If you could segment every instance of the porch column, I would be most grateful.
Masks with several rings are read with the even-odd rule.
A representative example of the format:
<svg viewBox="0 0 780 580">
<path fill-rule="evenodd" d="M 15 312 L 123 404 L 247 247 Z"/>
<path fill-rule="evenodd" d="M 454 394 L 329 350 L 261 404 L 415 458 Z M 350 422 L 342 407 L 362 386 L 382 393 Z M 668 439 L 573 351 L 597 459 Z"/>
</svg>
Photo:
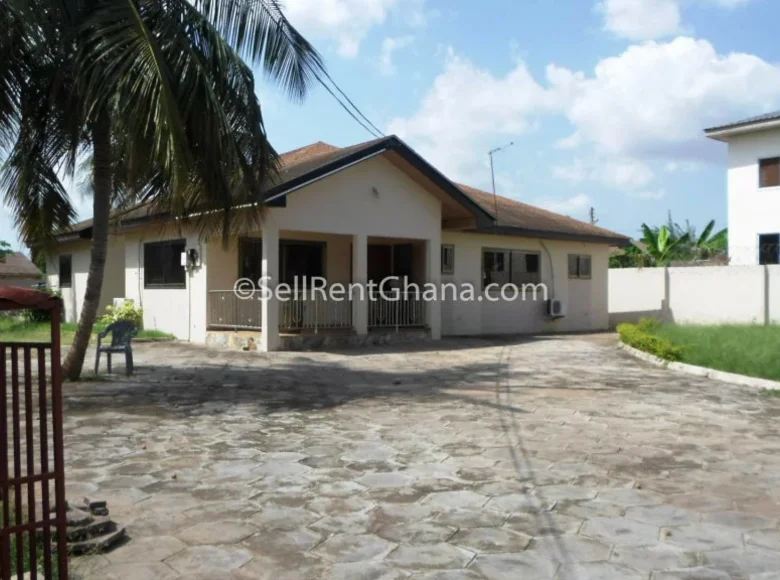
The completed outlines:
<svg viewBox="0 0 780 580">
<path fill-rule="evenodd" d="M 435 238 L 426 240 L 425 242 L 427 282 L 434 284 L 437 288 L 437 299 L 426 303 L 427 323 L 433 340 L 439 340 L 441 337 L 441 244 L 440 236 Z"/>
<path fill-rule="evenodd" d="M 364 297 L 360 291 L 353 292 L 352 309 L 352 323 L 355 330 L 358 335 L 366 335 L 368 331 L 368 299 L 366 286 L 367 282 L 367 234 L 354 234 L 352 240 L 352 283 L 362 285 Z M 365 300 L 360 300 L 362 296 Z"/>
<path fill-rule="evenodd" d="M 271 290 L 275 290 L 279 279 L 279 233 L 278 228 L 271 220 L 269 215 L 262 226 L 262 274 L 265 285 Z M 275 294 L 268 299 L 262 301 L 262 331 L 259 351 L 266 352 L 278 350 L 280 344 L 279 331 L 279 302 Z"/>
</svg>

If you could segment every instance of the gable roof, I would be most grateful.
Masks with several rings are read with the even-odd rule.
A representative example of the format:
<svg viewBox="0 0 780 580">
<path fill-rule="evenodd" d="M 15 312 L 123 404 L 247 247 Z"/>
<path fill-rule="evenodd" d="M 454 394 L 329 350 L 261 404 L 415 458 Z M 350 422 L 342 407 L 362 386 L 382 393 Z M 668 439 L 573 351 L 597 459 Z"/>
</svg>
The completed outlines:
<svg viewBox="0 0 780 580">
<path fill-rule="evenodd" d="M 705 129 L 705 134 L 710 137 L 717 139 L 721 136 L 727 136 L 733 132 L 745 132 L 752 129 L 757 128 L 765 124 L 773 124 L 780 121 L 780 111 L 774 111 L 765 114 L 754 116 L 730 123 Z"/>
<path fill-rule="evenodd" d="M 42 273 L 28 257 L 19 252 L 13 252 L 6 255 L 4 259 L 0 259 L 0 279 L 17 278 L 38 278 L 42 277 Z"/>
<path fill-rule="evenodd" d="M 395 135 L 341 148 L 320 141 L 280 155 L 279 181 L 266 191 L 265 202 L 270 206 L 286 206 L 286 196 L 311 183 L 350 166 L 386 152 L 393 152 L 410 164 L 461 205 L 467 208 L 476 219 L 476 231 L 558 239 L 566 239 L 623 245 L 629 243 L 629 237 L 501 196 L 496 196 L 498 215 L 496 220 L 496 205 L 492 194 L 472 187 L 454 184 Z M 114 214 L 125 227 L 153 220 L 166 220 L 166 215 L 152 215 L 152 204 L 142 204 Z M 73 226 L 58 237 L 62 240 L 90 237 L 92 221 L 86 220 Z"/>
</svg>

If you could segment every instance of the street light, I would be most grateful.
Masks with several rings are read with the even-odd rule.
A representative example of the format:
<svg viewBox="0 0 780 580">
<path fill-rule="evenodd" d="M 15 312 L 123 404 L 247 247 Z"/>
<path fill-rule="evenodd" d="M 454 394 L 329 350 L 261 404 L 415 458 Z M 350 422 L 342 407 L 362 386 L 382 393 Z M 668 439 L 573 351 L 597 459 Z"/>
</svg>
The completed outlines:
<svg viewBox="0 0 780 580">
<path fill-rule="evenodd" d="M 496 225 L 498 222 L 498 211 L 494 169 L 493 155 L 514 145 L 514 142 L 507 143 L 509 144 L 492 149 L 488 152 L 490 160 L 491 177 L 492 183 L 492 190 L 494 198 L 494 209 Z"/>
</svg>

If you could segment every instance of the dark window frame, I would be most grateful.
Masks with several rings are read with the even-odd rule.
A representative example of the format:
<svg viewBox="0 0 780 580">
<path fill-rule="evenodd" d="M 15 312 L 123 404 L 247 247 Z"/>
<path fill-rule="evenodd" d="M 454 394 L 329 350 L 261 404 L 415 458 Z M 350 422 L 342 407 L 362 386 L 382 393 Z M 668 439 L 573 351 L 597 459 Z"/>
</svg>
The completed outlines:
<svg viewBox="0 0 780 580">
<path fill-rule="evenodd" d="M 496 284 L 500 287 L 509 284 L 514 284 L 520 288 L 525 284 L 540 284 L 542 280 L 542 268 L 541 253 L 537 251 L 529 250 L 502 248 L 484 247 L 481 251 L 481 262 L 482 290 L 486 289 L 488 285 Z M 534 257 L 536 264 L 536 271 L 530 272 L 526 271 L 525 274 L 533 274 L 535 279 L 529 280 L 516 280 L 512 268 L 515 255 L 522 255 L 526 256 L 526 265 L 528 265 L 528 257 Z M 502 258 L 495 261 L 501 265 L 500 269 L 495 269 L 491 271 L 494 273 L 507 273 L 508 281 L 503 284 L 488 278 L 488 274 L 486 270 L 486 254 L 494 254 Z"/>
<path fill-rule="evenodd" d="M 568 274 L 569 279 L 573 279 L 588 280 L 592 279 L 592 255 L 586 254 L 569 254 L 567 262 Z M 582 259 L 587 259 L 589 263 L 588 268 L 583 268 L 582 263 Z M 576 259 L 574 272 L 572 272 L 572 259 Z M 588 272 L 583 273 L 583 269 Z"/>
<path fill-rule="evenodd" d="M 186 239 L 176 239 L 144 243 L 144 289 L 187 289 L 187 270 L 181 263 L 180 254 L 186 251 Z M 159 270 L 161 271 L 163 280 L 150 281 L 149 273 L 150 269 L 149 263 L 153 258 L 149 253 L 156 250 L 162 250 L 162 254 L 157 257 L 160 261 Z M 158 266 L 152 266 L 151 270 L 158 269 Z"/>
<path fill-rule="evenodd" d="M 780 187 L 780 156 L 776 156 L 774 157 L 762 158 L 758 160 L 758 171 L 759 189 L 765 189 L 769 188 Z M 770 161 L 774 167 L 773 169 L 765 169 L 769 164 Z M 771 176 L 772 183 L 767 183 L 766 180 L 770 178 L 766 174 L 769 173 Z"/>
<path fill-rule="evenodd" d="M 758 253 L 759 265 L 776 265 L 780 264 L 780 233 L 766 233 L 758 235 Z M 771 244 L 772 248 L 766 248 L 769 243 L 763 240 L 767 238 L 774 238 L 774 243 Z"/>
<path fill-rule="evenodd" d="M 72 288 L 73 279 L 72 260 L 72 254 L 63 254 L 59 255 L 58 266 L 58 288 Z M 63 266 L 64 261 L 67 262 L 67 280 L 64 279 L 63 272 L 64 267 Z"/>
<path fill-rule="evenodd" d="M 239 237 L 238 260 L 238 275 L 239 279 L 249 278 L 254 284 L 259 284 L 262 274 L 262 237 Z M 252 245 L 251 253 L 255 255 L 259 252 L 259 258 L 258 263 L 251 266 L 246 266 L 244 262 L 245 258 L 245 253 L 249 250 L 247 246 Z"/>
<path fill-rule="evenodd" d="M 455 269 L 455 248 L 454 244 L 441 244 L 441 275 L 454 275 Z M 445 258 L 445 257 L 449 251 L 450 257 L 449 264 Z"/>
<path fill-rule="evenodd" d="M 321 270 L 320 277 L 327 279 L 327 242 L 318 240 L 305 240 L 285 239 L 279 241 L 279 271 L 280 283 L 287 283 L 292 285 L 294 281 L 294 277 L 288 276 L 288 263 L 289 257 L 286 253 L 290 247 L 303 246 L 318 247 L 320 250 Z M 304 275 L 304 277 L 310 278 L 315 276 Z"/>
</svg>

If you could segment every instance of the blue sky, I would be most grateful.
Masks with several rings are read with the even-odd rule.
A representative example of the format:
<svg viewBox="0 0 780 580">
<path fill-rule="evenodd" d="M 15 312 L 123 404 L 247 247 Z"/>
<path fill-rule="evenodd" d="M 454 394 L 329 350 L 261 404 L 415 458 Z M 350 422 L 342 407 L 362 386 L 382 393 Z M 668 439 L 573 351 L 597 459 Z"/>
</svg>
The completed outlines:
<svg viewBox="0 0 780 580">
<path fill-rule="evenodd" d="M 514 140 L 515 145 L 495 157 L 498 193 L 585 220 L 592 205 L 602 226 L 635 236 L 642 222 L 662 223 L 670 209 L 676 221 L 689 220 L 700 227 L 712 218 L 726 226 L 725 145 L 705 139 L 701 132 L 705 127 L 780 108 L 780 47 L 776 35 L 780 3 L 772 0 L 492 0 L 286 0 L 288 17 L 321 51 L 334 78 L 359 107 L 385 133 L 396 133 L 454 180 L 487 189 L 491 186 L 487 150 Z M 280 152 L 321 140 L 343 147 L 372 138 L 320 87 L 302 104 L 289 103 L 274 86 L 261 82 L 259 90 L 270 139 Z M 0 212 L 0 239 L 12 228 L 7 210 Z M 82 217 L 89 217 L 89 202 L 80 200 Z"/>
</svg>

